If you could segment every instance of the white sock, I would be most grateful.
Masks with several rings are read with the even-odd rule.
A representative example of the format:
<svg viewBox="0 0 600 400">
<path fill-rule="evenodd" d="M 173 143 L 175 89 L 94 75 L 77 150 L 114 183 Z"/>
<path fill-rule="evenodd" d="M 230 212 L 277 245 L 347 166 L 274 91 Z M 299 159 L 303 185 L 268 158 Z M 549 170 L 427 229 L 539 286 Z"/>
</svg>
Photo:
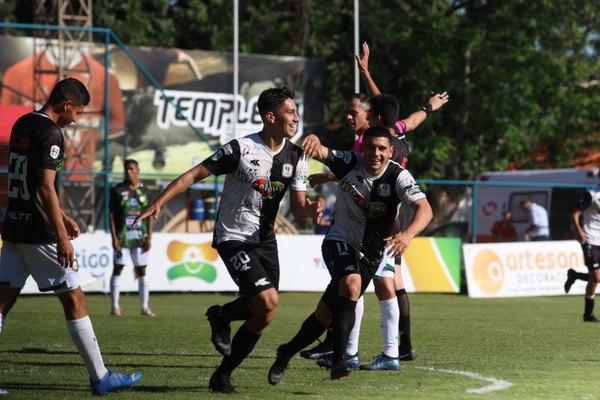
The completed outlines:
<svg viewBox="0 0 600 400">
<path fill-rule="evenodd" d="M 136 279 L 138 279 L 138 287 L 142 311 L 148 309 L 149 297 L 149 288 L 145 276 L 140 276 Z"/>
<path fill-rule="evenodd" d="M 354 326 L 350 333 L 346 349 L 346 355 L 352 356 L 358 353 L 359 341 L 361 322 L 364 312 L 364 299 L 362 295 L 357 302 L 355 312 L 355 321 Z"/>
<path fill-rule="evenodd" d="M 108 371 L 104 365 L 103 361 L 90 318 L 87 316 L 80 319 L 67 321 L 67 327 L 70 335 L 83 360 L 91 380 L 97 381 L 103 378 Z"/>
<path fill-rule="evenodd" d="M 393 298 L 388 300 L 380 301 L 379 300 L 381 316 L 381 324 L 384 347 L 384 354 L 390 357 L 396 358 L 399 355 L 398 350 L 398 332 L 399 318 L 400 314 L 396 296 Z"/>
<path fill-rule="evenodd" d="M 119 309 L 120 291 L 120 276 L 118 275 L 112 275 L 110 281 L 110 290 L 111 294 L 112 310 L 114 310 Z"/>
<path fill-rule="evenodd" d="M 2 328 L 4 324 L 5 318 L 5 316 L 1 314 L 0 315 L 0 333 L 2 330 Z"/>
</svg>

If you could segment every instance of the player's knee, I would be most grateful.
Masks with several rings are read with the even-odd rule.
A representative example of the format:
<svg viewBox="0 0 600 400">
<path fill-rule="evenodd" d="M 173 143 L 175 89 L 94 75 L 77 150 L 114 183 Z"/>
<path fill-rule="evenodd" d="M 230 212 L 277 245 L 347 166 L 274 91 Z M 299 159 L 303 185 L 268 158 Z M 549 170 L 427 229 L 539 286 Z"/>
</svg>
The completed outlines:
<svg viewBox="0 0 600 400">
<path fill-rule="evenodd" d="M 139 266 L 141 267 L 136 267 L 134 268 L 135 270 L 136 277 L 142 277 L 146 276 L 146 266 Z"/>
<path fill-rule="evenodd" d="M 269 289 L 262 292 L 253 297 L 249 302 L 252 312 L 255 316 L 262 317 L 274 312 L 279 300 L 277 292 L 273 289 Z"/>
<path fill-rule="evenodd" d="M 395 293 L 394 280 L 389 278 L 382 278 L 374 281 L 375 292 L 377 296 L 380 301 L 388 300 L 396 296 Z"/>
<path fill-rule="evenodd" d="M 340 284 L 340 293 L 339 291 L 340 296 L 349 298 L 353 300 L 357 300 L 360 296 L 361 288 L 361 276 L 358 274 L 350 274 L 344 278 Z"/>
</svg>

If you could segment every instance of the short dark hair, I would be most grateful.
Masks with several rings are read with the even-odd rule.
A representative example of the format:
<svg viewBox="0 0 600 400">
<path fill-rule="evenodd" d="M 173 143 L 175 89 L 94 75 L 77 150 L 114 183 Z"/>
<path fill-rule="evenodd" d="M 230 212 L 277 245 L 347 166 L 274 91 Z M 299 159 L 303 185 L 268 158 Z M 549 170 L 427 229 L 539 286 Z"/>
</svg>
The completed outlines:
<svg viewBox="0 0 600 400">
<path fill-rule="evenodd" d="M 257 105 L 260 115 L 263 116 L 269 111 L 273 112 L 280 108 L 287 99 L 295 99 L 295 93 L 291 90 L 286 87 L 282 88 L 272 88 L 264 90 L 260 95 L 257 102 Z"/>
<path fill-rule="evenodd" d="M 139 166 L 138 162 L 134 159 L 126 159 L 123 163 L 123 167 L 126 168 L 129 164 L 133 164 L 139 168 Z"/>
<path fill-rule="evenodd" d="M 365 94 L 361 93 L 355 93 L 350 97 L 349 101 L 356 99 L 362 104 L 364 109 L 370 109 L 370 101 L 369 97 Z"/>
<path fill-rule="evenodd" d="M 370 111 L 372 115 L 381 117 L 382 122 L 385 127 L 390 128 L 394 127 L 398 119 L 399 115 L 399 105 L 397 101 L 393 96 L 386 94 L 382 93 L 376 96 L 375 96 L 370 99 L 370 104 L 371 106 Z"/>
<path fill-rule="evenodd" d="M 367 138 L 370 137 L 384 137 L 388 139 L 391 145 L 392 137 L 391 139 L 391 134 L 388 128 L 380 126 L 374 126 L 376 127 L 371 127 L 366 130 L 363 135 L 363 144 Z"/>
<path fill-rule="evenodd" d="M 54 106 L 70 99 L 76 106 L 87 106 L 90 101 L 90 96 L 89 92 L 84 84 L 75 78 L 67 78 L 58 82 L 54 87 L 51 92 L 47 102 L 50 105 Z"/>
</svg>

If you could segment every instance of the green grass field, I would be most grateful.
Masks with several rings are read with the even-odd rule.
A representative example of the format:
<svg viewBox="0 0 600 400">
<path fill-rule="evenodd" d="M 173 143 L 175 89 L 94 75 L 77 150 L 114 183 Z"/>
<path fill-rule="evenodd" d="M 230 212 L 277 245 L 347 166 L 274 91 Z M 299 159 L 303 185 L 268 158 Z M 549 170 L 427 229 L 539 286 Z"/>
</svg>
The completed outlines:
<svg viewBox="0 0 600 400">
<path fill-rule="evenodd" d="M 137 294 L 122 296 L 123 318 L 109 317 L 109 296 L 88 295 L 88 305 L 106 365 L 120 372 L 143 371 L 143 379 L 134 389 L 111 394 L 111 398 L 134 399 L 222 399 L 228 396 L 242 399 L 385 399 L 600 399 L 600 393 L 594 385 L 600 364 L 600 355 L 595 351 L 600 331 L 600 324 L 581 323 L 583 297 L 561 297 L 477 300 L 457 295 L 412 294 L 411 299 L 413 330 L 413 343 L 418 355 L 417 361 L 404 363 L 401 372 L 356 371 L 347 379 L 331 382 L 327 371 L 299 357 L 293 359 L 282 383 L 274 388 L 268 384 L 266 376 L 278 345 L 290 339 L 319 299 L 318 293 L 283 293 L 275 319 L 251 355 L 234 373 L 232 381 L 239 393 L 231 395 L 212 393 L 207 389 L 208 379 L 220 360 L 209 340 L 209 327 L 203 314 L 209 305 L 231 301 L 232 295 L 196 294 L 154 294 L 150 302 L 158 316 L 152 319 L 139 317 Z M 9 389 L 11 394 L 0 398 L 23 399 L 54 399 L 83 398 L 89 396 L 88 378 L 82 363 L 68 335 L 59 303 L 53 296 L 21 296 L 8 318 L 0 337 L 0 388 Z M 361 362 L 368 362 L 381 351 L 379 308 L 373 294 L 367 294 L 360 349 Z M 498 390 L 491 390 L 504 384 L 512 386 Z"/>
</svg>

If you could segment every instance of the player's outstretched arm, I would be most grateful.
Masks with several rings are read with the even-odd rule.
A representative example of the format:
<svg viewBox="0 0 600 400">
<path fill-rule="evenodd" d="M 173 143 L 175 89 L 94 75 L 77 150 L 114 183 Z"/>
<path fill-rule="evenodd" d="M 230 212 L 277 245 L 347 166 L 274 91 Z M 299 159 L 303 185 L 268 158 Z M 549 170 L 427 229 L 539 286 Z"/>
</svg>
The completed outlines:
<svg viewBox="0 0 600 400">
<path fill-rule="evenodd" d="M 427 104 L 422 108 L 414 112 L 408 117 L 403 120 L 406 126 L 405 132 L 408 132 L 416 129 L 427 117 L 430 113 L 439 109 L 445 104 L 449 101 L 449 94 L 445 91 L 440 93 L 436 93 L 429 99 Z M 427 107 L 429 110 L 425 111 Z"/>
<path fill-rule="evenodd" d="M 334 172 L 325 172 L 321 173 L 317 173 L 313 174 L 308 177 L 308 182 L 311 187 L 315 187 L 316 186 L 324 183 L 333 181 L 337 181 L 337 179 L 333 173 Z"/>
<path fill-rule="evenodd" d="M 372 97 L 376 96 L 381 93 L 370 74 L 369 67 L 369 62 L 370 50 L 368 45 L 365 41 L 362 44 L 362 49 L 361 53 L 355 56 L 358 68 L 361 75 L 364 83 L 366 87 L 368 96 Z"/>
<path fill-rule="evenodd" d="M 160 207 L 177 195 L 183 192 L 193 184 L 211 175 L 209 171 L 205 168 L 203 164 L 198 164 L 177 178 L 169 184 L 156 200 L 155 200 L 144 210 L 138 216 L 134 221 L 132 225 L 136 225 L 143 220 L 151 216 L 153 219 L 157 219 L 160 213 Z"/>
</svg>

